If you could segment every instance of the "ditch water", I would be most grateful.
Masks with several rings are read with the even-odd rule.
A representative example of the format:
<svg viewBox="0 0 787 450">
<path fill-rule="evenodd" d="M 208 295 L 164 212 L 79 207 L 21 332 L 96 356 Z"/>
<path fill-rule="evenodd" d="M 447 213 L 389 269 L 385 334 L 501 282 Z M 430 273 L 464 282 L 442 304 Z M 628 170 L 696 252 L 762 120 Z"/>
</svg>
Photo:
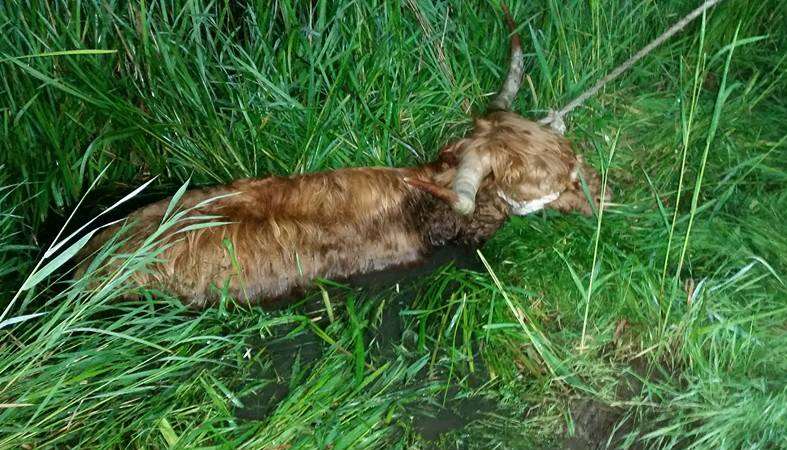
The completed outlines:
<svg viewBox="0 0 787 450">
<path fill-rule="evenodd" d="M 370 357 L 379 361 L 394 358 L 397 346 L 416 347 L 415 338 L 409 336 L 400 313 L 411 305 L 420 288 L 418 283 L 439 268 L 449 263 L 458 268 L 484 270 L 473 249 L 460 247 L 445 247 L 438 250 L 425 264 L 348 279 L 349 286 L 363 288 L 365 298 L 372 302 L 387 299 L 379 325 L 366 333 L 365 343 L 375 342 L 368 350 Z M 328 346 L 322 339 L 309 330 L 290 336 L 297 325 L 287 325 L 276 331 L 279 338 L 251 344 L 257 348 L 264 347 L 271 364 L 261 368 L 255 377 L 272 381 L 252 395 L 241 400 L 244 406 L 235 410 L 236 417 L 249 420 L 264 420 L 273 414 L 279 403 L 288 396 L 292 377 L 305 375 L 293 373 L 295 367 L 307 368 L 322 357 Z M 487 414 L 497 411 L 496 403 L 488 399 L 459 397 L 456 387 L 441 391 L 438 399 L 425 399 L 408 403 L 404 414 L 412 418 L 411 428 L 426 441 L 436 441 L 444 434 L 462 428 Z M 408 380 L 408 384 L 424 384 L 439 381 L 432 378 L 425 366 L 415 377 Z M 476 376 L 469 382 L 479 384 L 489 379 L 481 359 L 476 358 Z M 312 302 L 313 307 L 322 307 L 322 302 Z M 309 316 L 308 305 L 304 305 L 307 311 L 298 311 Z M 398 289 L 390 288 L 397 285 Z"/>
<path fill-rule="evenodd" d="M 264 343 L 265 349 L 271 363 L 256 373 L 255 377 L 272 381 L 252 395 L 240 400 L 245 407 L 234 410 L 237 417 L 250 420 L 264 420 L 273 414 L 279 404 L 290 392 L 292 378 L 302 379 L 308 376 L 309 367 L 322 357 L 329 345 L 308 329 L 296 335 L 271 340 Z M 497 406 L 493 401 L 482 398 L 466 398 L 457 396 L 458 389 L 441 390 L 437 397 L 407 403 L 404 414 L 412 418 L 411 428 L 426 441 L 436 441 L 444 434 L 462 428 L 486 414 L 496 412 Z M 415 339 L 408 339 L 399 313 L 404 305 L 400 302 L 394 305 L 386 305 L 382 324 L 371 334 L 366 336 L 365 342 L 375 341 L 376 345 L 368 350 L 371 357 L 379 361 L 394 357 L 395 346 L 400 345 L 415 347 Z M 415 377 L 408 380 L 409 385 L 435 383 L 425 366 Z M 479 384 L 488 378 L 479 358 L 477 365 L 478 375 L 472 384 Z M 306 373 L 294 373 L 297 367 L 305 368 Z M 282 329 L 283 335 L 288 333 Z"/>
<path fill-rule="evenodd" d="M 637 426 L 633 417 L 629 416 L 626 408 L 607 404 L 596 399 L 582 398 L 572 402 L 570 406 L 571 413 L 574 423 L 574 434 L 566 438 L 564 448 L 568 450 L 593 450 L 621 448 L 625 447 L 630 450 L 638 450 L 646 448 L 641 442 L 626 442 L 628 436 Z M 641 393 L 643 386 L 642 379 L 654 379 L 653 375 L 648 373 L 647 362 L 643 359 L 637 359 L 630 362 L 629 371 L 622 374 L 619 379 L 616 395 L 618 401 L 627 401 L 637 398 Z"/>
<path fill-rule="evenodd" d="M 458 248 L 446 248 L 436 254 L 435 258 L 423 266 L 350 280 L 351 286 L 362 286 L 369 301 L 379 301 L 380 297 L 387 299 L 380 325 L 367 333 L 363 342 L 368 343 L 367 355 L 378 362 L 396 358 L 396 346 L 416 348 L 415 338 L 409 337 L 401 313 L 411 307 L 419 291 L 419 281 L 449 262 L 460 268 L 484 271 L 473 250 Z M 272 380 L 253 395 L 240 399 L 244 406 L 233 411 L 238 418 L 249 420 L 266 420 L 289 394 L 293 377 L 298 381 L 308 375 L 310 366 L 322 357 L 329 347 L 322 339 L 309 330 L 293 335 L 289 335 L 299 325 L 287 325 L 278 330 L 277 338 L 250 343 L 253 348 L 264 348 L 271 362 L 252 376 L 257 380 Z M 512 413 L 500 407 L 495 401 L 481 397 L 463 398 L 456 387 L 440 390 L 439 398 L 426 398 L 407 403 L 403 414 L 411 418 L 410 426 L 427 444 L 427 448 L 440 448 L 444 435 L 464 428 L 489 415 L 508 416 Z M 566 431 L 552 443 L 528 443 L 516 448 L 595 449 L 619 448 L 635 425 L 624 408 L 612 406 L 593 398 L 581 398 L 570 402 L 569 407 L 573 423 L 573 432 Z M 629 374 L 621 378 L 617 395 L 619 400 L 628 400 L 640 394 L 642 384 L 637 377 Z M 465 381 L 472 386 L 479 386 L 490 380 L 482 358 L 475 356 L 475 373 Z M 425 367 L 409 383 L 414 384 L 444 381 L 432 377 Z M 323 304 L 318 300 L 310 304 L 314 311 L 309 311 L 308 303 L 302 306 L 298 313 L 315 316 Z M 466 441 L 449 448 L 475 448 L 484 443 Z M 641 362 L 633 362 L 632 373 L 642 373 L 644 369 Z M 389 287 L 397 283 L 401 286 L 397 292 Z M 643 448 L 636 443 L 627 448 L 636 449 Z M 301 370 L 300 374 L 294 373 L 294 368 Z M 443 295 L 450 297 L 450 290 Z"/>
</svg>

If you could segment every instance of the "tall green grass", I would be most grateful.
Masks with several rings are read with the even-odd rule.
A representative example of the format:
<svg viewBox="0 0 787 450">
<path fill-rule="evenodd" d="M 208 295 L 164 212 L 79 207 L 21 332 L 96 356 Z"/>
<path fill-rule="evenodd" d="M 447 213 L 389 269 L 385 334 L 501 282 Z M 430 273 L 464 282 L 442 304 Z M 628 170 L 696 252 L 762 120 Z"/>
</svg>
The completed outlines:
<svg viewBox="0 0 787 450">
<path fill-rule="evenodd" d="M 99 204 L 79 204 L 76 227 L 154 177 L 150 187 L 173 193 L 188 180 L 199 186 L 233 179 L 364 165 L 400 166 L 430 160 L 442 145 L 466 131 L 502 78 L 508 51 L 506 31 L 496 3 L 442 2 L 272 2 L 251 0 L 243 2 L 164 1 L 148 2 L 7 2 L 0 4 L 0 305 L 0 447 L 171 448 L 423 448 L 429 445 L 418 431 L 422 410 L 480 397 L 497 406 L 468 426 L 440 437 L 437 447 L 557 448 L 575 425 L 571 403 L 582 396 L 619 407 L 636 422 L 626 443 L 654 448 L 779 448 L 787 438 L 786 240 L 784 230 L 787 102 L 785 11 L 779 1 L 728 0 L 659 49 L 569 117 L 569 137 L 604 174 L 615 199 L 593 218 L 547 214 L 512 219 L 483 250 L 484 270 L 441 269 L 417 286 L 401 313 L 403 331 L 393 344 L 377 336 L 403 294 L 344 291 L 307 300 L 318 312 L 301 305 L 278 312 L 220 306 L 195 313 L 162 292 L 127 301 L 125 279 L 156 256 L 155 235 L 137 255 L 114 255 L 112 245 L 102 250 L 99 262 L 122 256 L 126 262 L 113 276 L 70 278 L 68 252 L 78 236 L 48 255 L 54 236 L 92 185 L 101 194 Z M 545 1 L 511 5 L 526 52 L 527 75 L 517 109 L 533 119 L 570 100 L 696 5 L 687 1 Z M 241 420 L 236 412 L 252 405 L 269 382 L 272 343 L 282 331 L 316 337 L 322 355 L 311 363 L 296 357 L 289 393 L 265 420 Z M 647 362 L 642 392 L 629 399 L 616 398 L 616 389 L 634 359 Z"/>
</svg>

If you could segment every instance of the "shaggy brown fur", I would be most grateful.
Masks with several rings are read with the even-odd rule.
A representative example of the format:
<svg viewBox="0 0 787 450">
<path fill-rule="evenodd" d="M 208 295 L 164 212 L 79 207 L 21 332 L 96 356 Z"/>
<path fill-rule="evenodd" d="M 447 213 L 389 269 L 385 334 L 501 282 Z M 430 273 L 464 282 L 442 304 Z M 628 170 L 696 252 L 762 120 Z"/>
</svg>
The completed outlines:
<svg viewBox="0 0 787 450">
<path fill-rule="evenodd" d="M 194 307 L 205 307 L 217 298 L 221 287 L 227 285 L 230 294 L 243 301 L 263 303 L 304 291 L 318 278 L 342 280 L 349 277 L 423 262 L 439 246 L 454 244 L 478 247 L 491 237 L 509 216 L 509 206 L 500 198 L 500 192 L 518 200 L 530 200 L 558 190 L 562 195 L 549 206 L 564 211 L 577 210 L 587 213 L 591 210 L 572 174 L 580 170 L 587 179 L 593 196 L 598 193 L 598 177 L 576 157 L 565 139 L 513 113 L 496 112 L 477 120 L 473 134 L 444 148 L 436 162 L 427 165 L 408 168 L 354 168 L 282 178 L 246 179 L 223 186 L 189 191 L 181 198 L 180 209 L 191 208 L 210 198 L 235 193 L 193 210 L 188 215 L 219 215 L 232 224 L 178 233 L 175 227 L 163 239 L 169 245 L 160 256 L 161 262 L 133 275 L 135 284 L 169 290 Z M 448 205 L 414 184 L 448 187 L 455 176 L 457 161 L 470 149 L 481 152 L 492 161 L 492 172 L 482 181 L 472 216 L 456 214 Z M 146 236 L 158 227 L 169 203 L 167 199 L 140 209 L 129 216 L 135 231 L 123 246 L 125 252 L 139 247 Z M 95 249 L 115 233 L 119 224 L 94 237 L 90 248 Z"/>
<path fill-rule="evenodd" d="M 476 120 L 472 134 L 445 147 L 435 163 L 409 168 L 354 168 L 284 178 L 246 179 L 223 186 L 187 192 L 181 199 L 180 208 L 191 208 L 189 216 L 219 215 L 231 223 L 218 227 L 186 230 L 187 222 L 166 232 L 160 261 L 132 276 L 136 284 L 171 291 L 193 306 L 202 307 L 216 300 L 223 286 L 240 301 L 268 304 L 278 298 L 295 295 L 312 285 L 317 278 L 341 280 L 425 262 L 438 249 L 445 246 L 478 247 L 491 237 L 511 214 L 526 214 L 543 206 L 563 211 L 577 210 L 589 214 L 592 210 L 581 190 L 580 179 L 586 180 L 593 202 L 598 202 L 600 182 L 596 173 L 575 156 L 568 141 L 539 125 L 508 111 L 521 83 L 523 60 L 513 21 L 504 7 L 506 19 L 512 32 L 509 74 L 489 108 L 497 111 Z M 121 248 L 125 253 L 140 248 L 147 235 L 159 227 L 170 202 L 165 200 L 138 210 L 130 216 L 134 231 Z M 117 225 L 97 235 L 89 244 L 88 253 L 104 244 L 121 226 Z M 102 269 L 109 272 L 120 264 L 117 258 Z M 208 198 L 233 194 L 203 205 Z M 80 273 L 86 269 L 88 261 L 83 262 Z"/>
<path fill-rule="evenodd" d="M 556 192 L 561 195 L 546 207 L 564 212 L 576 210 L 589 215 L 593 211 L 582 190 L 581 179 L 585 180 L 594 202 L 598 204 L 600 200 L 600 180 L 596 171 L 585 163 L 581 156 L 575 155 L 568 140 L 546 128 L 511 112 L 499 111 L 476 120 L 473 132 L 468 136 L 445 148 L 442 153 L 451 153 L 451 157 L 460 160 L 465 152 L 474 151 L 490 162 L 491 176 L 482 184 L 481 189 L 490 189 L 490 180 L 495 189 L 518 201 L 531 201 Z M 440 196 L 427 185 L 414 183 L 426 190 Z"/>
</svg>

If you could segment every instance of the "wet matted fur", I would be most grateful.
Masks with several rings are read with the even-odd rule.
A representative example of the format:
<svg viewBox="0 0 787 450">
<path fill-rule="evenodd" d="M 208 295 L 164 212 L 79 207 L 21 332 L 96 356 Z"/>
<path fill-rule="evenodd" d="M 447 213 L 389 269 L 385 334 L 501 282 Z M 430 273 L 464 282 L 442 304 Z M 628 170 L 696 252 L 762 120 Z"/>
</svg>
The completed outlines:
<svg viewBox="0 0 787 450">
<path fill-rule="evenodd" d="M 189 191 L 180 198 L 180 209 L 190 209 L 189 216 L 221 216 L 228 224 L 210 228 L 186 229 L 188 220 L 166 232 L 159 260 L 145 270 L 134 273 L 131 280 L 138 285 L 170 291 L 192 306 L 201 307 L 213 303 L 225 287 L 229 294 L 242 301 L 266 304 L 301 293 L 319 279 L 341 280 L 424 263 L 439 248 L 450 245 L 476 249 L 491 237 L 511 214 L 526 214 L 544 207 L 565 211 L 592 212 L 579 180 L 585 179 L 592 201 L 599 203 L 600 177 L 576 155 L 565 138 L 540 125 L 509 111 L 522 77 L 522 53 L 516 33 L 511 34 L 512 57 L 506 82 L 491 104 L 493 111 L 477 119 L 471 134 L 444 147 L 434 163 L 405 168 L 350 168 L 295 176 L 239 180 L 227 185 Z M 125 253 L 135 250 L 161 223 L 171 200 L 167 199 L 139 209 L 128 217 L 131 231 L 120 249 Z M 95 236 L 84 253 L 81 273 L 91 261 L 86 257 L 119 231 L 120 223 Z M 101 271 L 117 268 L 121 258 L 113 258 Z M 515 26 L 506 13 L 512 31 Z"/>
</svg>

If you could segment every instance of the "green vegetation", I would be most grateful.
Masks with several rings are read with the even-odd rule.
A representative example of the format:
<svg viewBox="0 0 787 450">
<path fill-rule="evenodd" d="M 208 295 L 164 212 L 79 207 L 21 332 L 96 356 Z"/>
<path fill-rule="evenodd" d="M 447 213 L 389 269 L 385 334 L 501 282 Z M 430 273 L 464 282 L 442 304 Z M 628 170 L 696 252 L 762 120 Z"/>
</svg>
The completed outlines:
<svg viewBox="0 0 787 450">
<path fill-rule="evenodd" d="M 497 3 L 412 1 L 327 2 L 213 1 L 8 1 L 0 4 L 0 308 L 0 448 L 411 448 L 427 447 L 520 448 L 561 447 L 565 429 L 576 430 L 578 397 L 618 407 L 627 424 L 625 444 L 655 448 L 776 449 L 787 443 L 787 240 L 784 223 L 787 206 L 787 12 L 780 0 L 728 0 L 660 48 L 570 116 L 568 135 L 607 176 L 616 197 L 600 219 L 546 214 L 513 219 L 483 250 L 486 270 L 466 271 L 448 267 L 432 275 L 402 309 L 405 331 L 386 344 L 375 337 L 397 295 L 350 292 L 307 301 L 324 306 L 323 319 L 313 322 L 302 304 L 277 312 L 223 306 L 195 313 L 164 295 L 120 301 L 127 277 L 156 255 L 155 238 L 111 278 L 97 281 L 92 273 L 72 281 L 67 257 L 85 242 L 72 239 L 51 256 L 44 251 L 90 186 L 116 196 L 79 209 L 96 212 L 157 175 L 150 188 L 173 193 L 188 179 L 198 186 L 247 177 L 366 165 L 405 165 L 430 160 L 444 143 L 466 131 L 504 75 L 509 43 Z M 693 8 L 697 1 L 546 1 L 511 4 L 523 41 L 529 73 L 517 102 L 520 113 L 535 119 L 570 100 Z M 284 327 L 316 338 L 322 347 L 315 362 L 297 362 L 288 393 L 265 420 L 240 419 L 237 413 L 271 381 L 258 375 L 272 363 L 268 345 Z M 471 397 L 493 402 L 494 410 L 428 444 L 417 429 L 419 411 Z M 636 374 L 644 386 L 631 399 L 617 397 L 623 374 Z"/>
</svg>

